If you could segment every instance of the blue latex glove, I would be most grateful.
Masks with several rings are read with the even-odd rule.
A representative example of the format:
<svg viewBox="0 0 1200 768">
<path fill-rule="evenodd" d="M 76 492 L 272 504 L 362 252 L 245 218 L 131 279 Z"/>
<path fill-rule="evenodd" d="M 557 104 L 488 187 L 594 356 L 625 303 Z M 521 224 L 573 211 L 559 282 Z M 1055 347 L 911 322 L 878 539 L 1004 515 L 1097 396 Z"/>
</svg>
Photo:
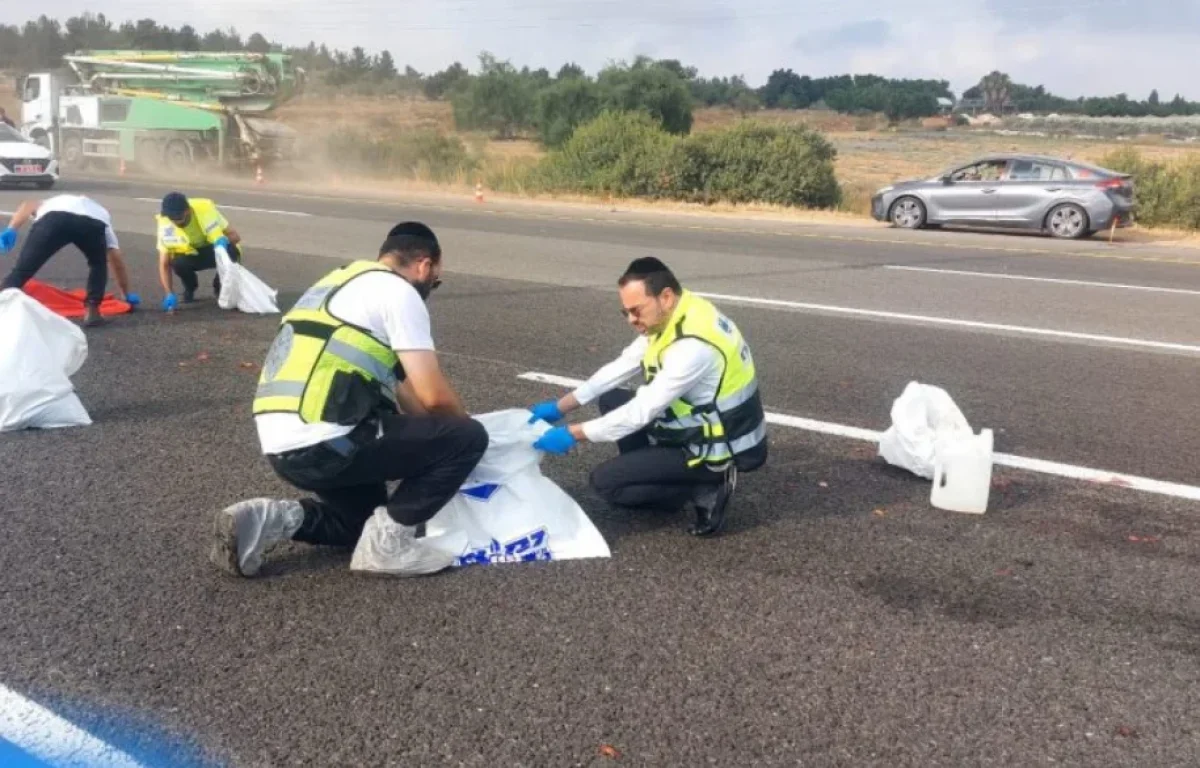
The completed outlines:
<svg viewBox="0 0 1200 768">
<path fill-rule="evenodd" d="M 131 305 L 131 306 L 136 307 L 141 304 L 141 300 L 139 295 L 131 292 L 126 294 L 125 301 Z"/>
<path fill-rule="evenodd" d="M 162 303 L 162 309 L 165 311 L 170 311 L 176 308 L 178 301 L 176 294 L 170 292 L 164 299 Z"/>
<path fill-rule="evenodd" d="M 549 400 L 533 405 L 529 410 L 533 413 L 528 423 L 533 423 L 539 419 L 552 423 L 561 419 L 563 416 L 558 407 L 556 400 Z"/>
<path fill-rule="evenodd" d="M 228 251 L 231 245 L 230 240 L 225 236 L 223 235 L 214 242 L 214 247 L 220 247 Z"/>
<path fill-rule="evenodd" d="M 568 427 L 560 426 L 549 430 L 540 437 L 533 445 L 535 449 L 558 455 L 565 455 L 574 447 L 577 441 L 571 433 Z"/>
<path fill-rule="evenodd" d="M 9 253 L 15 246 L 18 239 L 18 234 L 17 230 L 11 227 L 7 227 L 2 231 L 0 231 L 0 253 Z"/>
</svg>

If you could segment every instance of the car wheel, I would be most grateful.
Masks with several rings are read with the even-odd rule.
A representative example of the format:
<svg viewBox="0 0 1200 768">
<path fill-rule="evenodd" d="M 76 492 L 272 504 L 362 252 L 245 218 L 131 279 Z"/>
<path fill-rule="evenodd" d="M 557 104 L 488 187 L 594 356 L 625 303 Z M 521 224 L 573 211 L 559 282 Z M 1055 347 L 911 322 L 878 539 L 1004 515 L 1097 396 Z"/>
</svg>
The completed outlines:
<svg viewBox="0 0 1200 768">
<path fill-rule="evenodd" d="M 889 218 L 893 225 L 900 228 L 919 229 L 925 225 L 926 217 L 926 210 L 924 204 L 915 197 L 907 196 L 899 199 L 894 203 L 889 214 Z"/>
<path fill-rule="evenodd" d="M 1064 239 L 1078 239 L 1088 234 L 1089 221 L 1086 213 L 1080 206 L 1073 204 L 1063 204 L 1057 206 L 1050 211 L 1046 219 L 1046 230 L 1054 237 Z"/>
</svg>

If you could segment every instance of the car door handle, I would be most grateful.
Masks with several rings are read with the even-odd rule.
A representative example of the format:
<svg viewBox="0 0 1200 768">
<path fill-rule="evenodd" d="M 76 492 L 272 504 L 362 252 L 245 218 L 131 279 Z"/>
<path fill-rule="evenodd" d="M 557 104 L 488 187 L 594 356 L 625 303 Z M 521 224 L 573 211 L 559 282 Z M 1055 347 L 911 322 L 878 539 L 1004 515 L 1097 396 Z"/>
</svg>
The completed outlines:
<svg viewBox="0 0 1200 768">
<path fill-rule="evenodd" d="M 990 189 L 985 189 L 981 190 L 983 194 L 992 194 L 998 191 L 994 188 L 988 188 Z"/>
<path fill-rule="evenodd" d="M 1048 187 L 1044 189 L 1046 190 L 1044 191 L 1051 192 L 1057 192 L 1061 191 L 1062 187 Z"/>
</svg>

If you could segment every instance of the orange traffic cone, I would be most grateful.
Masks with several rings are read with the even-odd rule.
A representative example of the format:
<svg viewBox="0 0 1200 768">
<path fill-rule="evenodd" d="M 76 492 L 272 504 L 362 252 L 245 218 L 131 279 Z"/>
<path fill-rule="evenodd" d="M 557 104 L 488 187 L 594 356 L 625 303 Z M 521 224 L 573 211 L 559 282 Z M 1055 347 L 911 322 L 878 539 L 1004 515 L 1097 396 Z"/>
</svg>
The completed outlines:
<svg viewBox="0 0 1200 768">
<path fill-rule="evenodd" d="M 476 202 L 483 202 L 483 191 L 481 182 L 477 182 L 475 189 L 475 198 Z"/>
<path fill-rule="evenodd" d="M 256 171 L 255 182 L 260 185 L 264 183 L 263 174 L 261 165 L 256 165 Z"/>
<path fill-rule="evenodd" d="M 126 175 L 126 163 L 124 158 L 120 158 L 119 163 L 119 175 L 122 176 Z"/>
</svg>

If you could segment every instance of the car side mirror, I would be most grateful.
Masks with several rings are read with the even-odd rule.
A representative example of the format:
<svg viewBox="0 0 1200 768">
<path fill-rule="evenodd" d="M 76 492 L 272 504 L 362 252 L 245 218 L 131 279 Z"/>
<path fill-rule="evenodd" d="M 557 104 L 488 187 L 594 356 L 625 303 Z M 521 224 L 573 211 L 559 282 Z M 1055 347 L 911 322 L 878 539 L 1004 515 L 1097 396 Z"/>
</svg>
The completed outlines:
<svg viewBox="0 0 1200 768">
<path fill-rule="evenodd" d="M 952 184 L 952 177 L 949 173 L 941 177 L 941 181 L 944 185 L 948 185 Z"/>
</svg>

